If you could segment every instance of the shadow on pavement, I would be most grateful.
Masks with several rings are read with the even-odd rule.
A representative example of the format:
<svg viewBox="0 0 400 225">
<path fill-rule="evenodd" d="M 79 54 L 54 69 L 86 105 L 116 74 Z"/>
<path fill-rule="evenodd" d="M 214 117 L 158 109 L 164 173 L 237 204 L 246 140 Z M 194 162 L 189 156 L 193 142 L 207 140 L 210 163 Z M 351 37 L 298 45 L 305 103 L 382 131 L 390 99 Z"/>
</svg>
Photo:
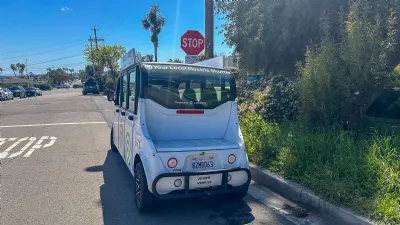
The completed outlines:
<svg viewBox="0 0 400 225">
<path fill-rule="evenodd" d="M 85 170 L 85 171 L 90 172 L 101 172 L 103 170 L 103 166 L 102 165 L 98 165 L 98 166 L 87 167 Z"/>
<path fill-rule="evenodd" d="M 255 219 L 249 206 L 245 201 L 233 202 L 217 198 L 215 199 L 190 199 L 178 200 L 158 201 L 155 211 L 147 214 L 139 214 L 135 208 L 134 197 L 134 180 L 129 170 L 126 166 L 119 153 L 109 150 L 105 161 L 102 167 L 104 180 L 104 184 L 100 188 L 100 195 L 103 211 L 103 220 L 105 225 L 116 224 L 160 224 L 164 225 L 171 224 L 180 224 L 189 225 L 202 224 L 231 224 L 236 225 L 247 224 L 251 222 Z M 88 167 L 87 171 L 93 172 L 93 168 L 100 168 L 101 166 Z"/>
</svg>

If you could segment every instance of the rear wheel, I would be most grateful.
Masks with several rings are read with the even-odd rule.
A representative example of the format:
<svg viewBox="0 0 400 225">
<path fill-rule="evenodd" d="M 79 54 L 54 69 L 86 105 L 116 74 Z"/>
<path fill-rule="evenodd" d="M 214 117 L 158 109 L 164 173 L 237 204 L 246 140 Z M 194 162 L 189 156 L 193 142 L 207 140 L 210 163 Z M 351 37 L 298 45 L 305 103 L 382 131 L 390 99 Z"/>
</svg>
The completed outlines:
<svg viewBox="0 0 400 225">
<path fill-rule="evenodd" d="M 111 149 L 113 152 L 117 152 L 118 150 L 114 143 L 113 136 L 113 129 L 111 129 L 110 140 Z"/>
<path fill-rule="evenodd" d="M 88 93 L 84 92 L 83 91 L 83 95 L 86 95 Z"/>
<path fill-rule="evenodd" d="M 147 181 L 146 178 L 143 166 L 141 162 L 138 162 L 135 167 L 134 173 L 135 175 L 135 204 L 139 212 L 143 213 L 151 211 L 153 207 L 153 196 L 148 189 Z"/>
</svg>

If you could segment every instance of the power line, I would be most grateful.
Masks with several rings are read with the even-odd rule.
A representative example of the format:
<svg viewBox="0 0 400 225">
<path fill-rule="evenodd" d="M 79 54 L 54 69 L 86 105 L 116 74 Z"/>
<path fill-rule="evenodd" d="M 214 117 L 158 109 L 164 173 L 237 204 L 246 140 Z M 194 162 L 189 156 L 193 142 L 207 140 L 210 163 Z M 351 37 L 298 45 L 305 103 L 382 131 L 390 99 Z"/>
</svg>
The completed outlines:
<svg viewBox="0 0 400 225">
<path fill-rule="evenodd" d="M 10 52 L 2 53 L 1 52 L 0 56 L 3 55 L 16 54 L 14 53 L 25 52 L 30 51 L 38 49 L 37 47 L 33 48 L 22 50 Z M 74 44 L 82 41 L 73 41 L 75 42 L 70 42 L 65 44 L 65 45 L 70 44 Z M 55 44 L 53 45 L 49 45 L 52 46 L 56 46 L 60 44 Z M 49 47 L 48 45 L 47 47 Z"/>
<path fill-rule="evenodd" d="M 34 56 L 48 53 L 62 50 L 70 48 L 76 46 L 80 45 L 86 42 L 84 41 L 85 42 L 81 42 L 77 44 L 64 47 L 52 50 L 47 51 L 34 54 L 21 56 L 11 57 L 6 58 L 2 58 L 3 60 L 8 59 L 22 58 L 23 57 Z"/>
<path fill-rule="evenodd" d="M 126 20 L 124 18 L 110 33 L 105 37 L 109 37 L 121 24 Z"/>
<path fill-rule="evenodd" d="M 58 58 L 52 60 L 42 61 L 36 62 L 32 64 L 31 64 L 28 66 L 43 64 L 51 62 L 58 61 L 70 58 L 74 58 L 73 57 L 84 55 L 81 53 L 79 54 L 73 55 L 64 57 Z"/>
<path fill-rule="evenodd" d="M 45 66 L 34 67 L 36 66 L 30 67 L 30 69 L 44 69 L 48 68 L 63 67 L 69 67 L 80 66 L 88 64 L 85 62 L 81 62 L 81 63 L 65 64 L 61 64 Z"/>
</svg>

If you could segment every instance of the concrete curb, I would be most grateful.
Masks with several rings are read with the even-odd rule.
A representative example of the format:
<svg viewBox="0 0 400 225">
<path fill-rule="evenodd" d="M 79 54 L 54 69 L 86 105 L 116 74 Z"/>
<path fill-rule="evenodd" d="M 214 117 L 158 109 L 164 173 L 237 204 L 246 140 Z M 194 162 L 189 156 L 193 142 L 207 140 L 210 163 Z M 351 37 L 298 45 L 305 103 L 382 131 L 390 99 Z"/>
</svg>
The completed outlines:
<svg viewBox="0 0 400 225">
<path fill-rule="evenodd" d="M 252 179 L 258 183 L 270 189 L 286 198 L 291 201 L 299 203 L 312 208 L 320 215 L 328 218 L 333 220 L 334 224 L 368 225 L 374 224 L 373 222 L 366 219 L 356 214 L 350 210 L 338 207 L 325 201 L 319 197 L 314 194 L 309 190 L 296 183 L 288 181 L 281 177 L 271 172 L 267 169 L 259 167 L 251 163 L 250 166 L 250 170 L 252 175 Z"/>
</svg>

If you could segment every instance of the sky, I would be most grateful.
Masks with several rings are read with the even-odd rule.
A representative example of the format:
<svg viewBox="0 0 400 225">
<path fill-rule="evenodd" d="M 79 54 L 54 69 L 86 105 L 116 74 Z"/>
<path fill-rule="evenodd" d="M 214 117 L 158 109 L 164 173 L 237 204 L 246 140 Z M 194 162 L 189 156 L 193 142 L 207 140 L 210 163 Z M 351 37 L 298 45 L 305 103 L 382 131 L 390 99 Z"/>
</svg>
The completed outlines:
<svg viewBox="0 0 400 225">
<path fill-rule="evenodd" d="M 134 48 L 142 54 L 154 54 L 153 45 L 150 41 L 150 32 L 142 29 L 141 20 L 150 8 L 151 4 L 160 4 L 161 13 L 168 20 L 159 37 L 158 61 L 166 61 L 170 58 L 179 58 L 184 61 L 185 54 L 180 47 L 180 37 L 188 30 L 197 30 L 204 35 L 204 0 L 55 0 L 0 0 L 0 66 L 3 70 L 4 76 L 13 74 L 9 64 L 23 63 L 28 62 L 28 71 L 37 74 L 45 73 L 48 67 L 68 67 L 76 70 L 83 69 L 85 64 L 85 58 L 83 54 L 83 50 L 93 32 L 94 25 L 98 29 L 96 37 L 105 39 L 104 43 L 109 45 L 118 44 L 123 46 L 128 50 Z M 219 34 L 217 27 L 214 32 L 214 52 L 230 54 L 232 50 L 227 46 L 222 44 L 224 39 L 223 34 Z M 222 22 L 215 16 L 214 27 L 219 26 Z"/>
</svg>

